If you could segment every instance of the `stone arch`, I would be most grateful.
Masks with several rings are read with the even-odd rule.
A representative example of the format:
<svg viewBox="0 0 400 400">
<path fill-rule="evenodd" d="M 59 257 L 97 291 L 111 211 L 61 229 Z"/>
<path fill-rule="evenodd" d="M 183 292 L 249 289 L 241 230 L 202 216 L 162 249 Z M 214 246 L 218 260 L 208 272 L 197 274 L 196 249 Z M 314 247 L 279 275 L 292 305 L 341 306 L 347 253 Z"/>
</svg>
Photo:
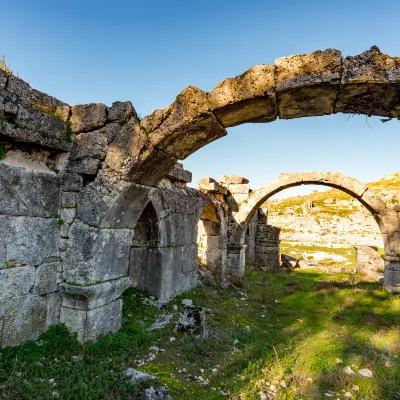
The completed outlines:
<svg viewBox="0 0 400 400">
<path fill-rule="evenodd" d="M 396 212 L 387 206 L 385 202 L 378 196 L 373 193 L 368 187 L 356 179 L 336 172 L 319 173 L 313 172 L 307 172 L 303 173 L 281 174 L 277 180 L 268 183 L 259 189 L 252 192 L 247 199 L 243 201 L 234 217 L 236 223 L 230 235 L 232 242 L 236 242 L 238 247 L 244 244 L 245 236 L 247 225 L 258 208 L 269 198 L 275 194 L 285 189 L 296 186 L 311 184 L 322 185 L 336 188 L 352 196 L 368 209 L 376 221 L 382 234 L 384 243 L 385 277 L 385 287 L 391 291 L 400 291 L 400 268 L 398 255 L 400 252 L 400 223 Z M 238 264 L 236 267 L 238 274 L 242 274 L 244 270 L 244 266 Z M 231 266 L 231 270 L 236 269 Z"/>
<path fill-rule="evenodd" d="M 343 58 L 338 50 L 332 49 L 277 59 L 273 65 L 256 65 L 237 77 L 225 79 L 208 93 L 191 86 L 183 90 L 169 107 L 155 111 L 140 122 L 137 135 L 143 138 L 142 144 L 134 147 L 131 162 L 124 171 L 123 175 L 126 180 L 152 185 L 170 170 L 177 160 L 183 160 L 198 149 L 227 134 L 226 128 L 246 123 L 272 122 L 278 118 L 285 119 L 345 113 L 352 113 L 389 118 L 400 118 L 400 59 L 383 53 L 375 46 L 359 55 Z"/>
</svg>

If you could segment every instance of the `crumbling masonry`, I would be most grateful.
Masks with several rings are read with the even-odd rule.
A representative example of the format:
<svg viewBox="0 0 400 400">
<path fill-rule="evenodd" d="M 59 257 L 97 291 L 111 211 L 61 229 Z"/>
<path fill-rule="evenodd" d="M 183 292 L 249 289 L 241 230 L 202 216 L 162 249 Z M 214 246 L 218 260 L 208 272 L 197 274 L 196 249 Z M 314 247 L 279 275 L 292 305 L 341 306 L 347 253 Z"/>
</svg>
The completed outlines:
<svg viewBox="0 0 400 400">
<path fill-rule="evenodd" d="M 388 291 L 400 291 L 400 248 L 399 205 L 391 209 L 358 180 L 336 173 L 309 173 L 281 174 L 277 180 L 251 192 L 247 180 L 241 177 L 222 177 L 218 182 L 210 178 L 201 179 L 198 190 L 186 187 L 192 176 L 178 163 L 200 148 L 226 134 L 226 128 L 248 122 L 271 122 L 275 120 L 336 113 L 355 113 L 393 118 L 399 118 L 400 96 L 400 60 L 386 55 L 374 47 L 360 55 L 342 59 L 339 51 L 329 50 L 278 59 L 274 65 L 257 65 L 236 78 L 223 80 L 209 94 L 193 87 L 186 88 L 172 105 L 140 120 L 130 102 L 116 102 L 110 107 L 100 104 L 71 106 L 31 88 L 26 82 L 0 71 L 0 300 L 1 346 L 13 345 L 36 337 L 52 324 L 65 323 L 83 341 L 118 329 L 121 322 L 122 292 L 132 284 L 164 301 L 197 285 L 197 268 L 206 268 L 223 284 L 234 277 L 242 277 L 246 264 L 273 271 L 279 261 L 279 231 L 267 226 L 259 207 L 272 195 L 290 187 L 305 184 L 318 184 L 339 188 L 357 199 L 374 215 L 384 239 L 384 284 Z"/>
</svg>

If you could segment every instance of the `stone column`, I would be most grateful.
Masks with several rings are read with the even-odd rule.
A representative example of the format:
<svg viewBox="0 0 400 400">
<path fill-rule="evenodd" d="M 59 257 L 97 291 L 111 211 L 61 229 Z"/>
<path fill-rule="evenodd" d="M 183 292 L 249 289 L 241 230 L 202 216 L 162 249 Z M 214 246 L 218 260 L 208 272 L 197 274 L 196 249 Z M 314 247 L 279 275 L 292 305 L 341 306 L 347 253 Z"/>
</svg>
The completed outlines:
<svg viewBox="0 0 400 400">
<path fill-rule="evenodd" d="M 229 206 L 229 211 L 230 215 L 229 220 L 228 236 L 227 259 L 227 278 L 230 279 L 234 277 L 240 278 L 244 275 L 246 262 L 246 250 L 245 237 L 247 225 L 239 226 L 234 219 L 234 215 L 239 209 L 240 204 L 247 199 L 250 192 L 249 183 L 248 179 L 235 175 L 230 176 L 222 175 L 219 180 L 220 184 L 228 189 L 227 201 Z"/>
</svg>

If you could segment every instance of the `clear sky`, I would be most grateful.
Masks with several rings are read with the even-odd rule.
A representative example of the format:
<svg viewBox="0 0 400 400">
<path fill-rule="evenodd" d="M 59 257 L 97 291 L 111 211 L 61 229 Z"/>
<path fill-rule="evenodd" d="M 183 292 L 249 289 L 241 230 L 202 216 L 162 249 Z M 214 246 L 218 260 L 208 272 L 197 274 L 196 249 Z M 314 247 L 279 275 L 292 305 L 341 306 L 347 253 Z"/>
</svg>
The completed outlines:
<svg viewBox="0 0 400 400">
<path fill-rule="evenodd" d="M 275 58 L 305 53 L 320 49 L 337 48 L 345 55 L 355 55 L 375 45 L 389 55 L 400 56 L 400 0 L 337 0 L 333 2 L 324 0 L 280 1 L 257 0 L 127 1 L 79 0 L 59 1 L 1 0 L 1 37 L 0 52 L 19 74 L 34 87 L 73 105 L 94 102 L 132 101 L 139 115 L 144 116 L 173 102 L 177 94 L 186 86 L 194 85 L 208 92 L 225 77 L 234 77 L 254 65 L 273 63 Z M 229 129 L 227 136 L 203 148 L 184 161 L 185 168 L 192 170 L 194 183 L 203 176 L 218 178 L 221 174 L 237 174 L 248 177 L 254 189 L 273 179 L 281 172 L 313 171 L 340 171 L 366 182 L 378 179 L 386 173 L 399 171 L 400 124 L 397 120 L 382 124 L 378 118 L 336 116 L 277 121 L 269 124 L 248 124 Z M 305 192 L 311 192 L 313 187 L 304 187 Z M 291 189 L 293 194 L 301 190 Z"/>
</svg>

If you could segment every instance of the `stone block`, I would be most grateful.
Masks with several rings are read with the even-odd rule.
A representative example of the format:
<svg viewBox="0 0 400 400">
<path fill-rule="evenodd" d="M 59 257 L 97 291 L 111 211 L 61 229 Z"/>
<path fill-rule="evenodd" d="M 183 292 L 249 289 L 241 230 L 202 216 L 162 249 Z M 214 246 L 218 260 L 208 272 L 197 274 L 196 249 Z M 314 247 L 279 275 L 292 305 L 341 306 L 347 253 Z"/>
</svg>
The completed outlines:
<svg viewBox="0 0 400 400">
<path fill-rule="evenodd" d="M 42 295 L 57 291 L 58 291 L 58 286 L 57 282 L 58 270 L 61 264 L 59 261 L 54 263 L 42 264 L 36 268 L 36 279 L 34 287 L 34 293 L 38 295 Z"/>
<path fill-rule="evenodd" d="M 303 55 L 296 55 L 284 58 L 280 58 L 275 61 L 276 71 L 275 75 L 276 83 L 275 89 L 277 94 L 278 112 L 279 117 L 284 119 L 320 115 L 325 115 L 333 113 L 334 106 L 340 83 L 342 59 L 339 51 L 333 49 L 329 49 L 324 51 L 318 51 Z"/>
<path fill-rule="evenodd" d="M 135 110 L 133 107 L 131 102 L 129 101 L 124 102 L 116 101 L 117 102 L 113 102 L 111 107 L 109 108 L 108 113 L 108 120 L 111 121 L 116 121 L 122 123 L 126 121 L 130 118 L 133 117 L 137 118 L 137 115 Z"/>
<path fill-rule="evenodd" d="M 0 190 L 1 194 L 0 201 L 0 214 L 19 215 L 41 217 L 54 217 L 57 215 L 59 206 L 59 190 L 60 180 L 56 175 L 39 172 L 19 166 L 7 164 L 7 162 L 0 162 Z"/>
<path fill-rule="evenodd" d="M 0 299 L 20 296 L 29 294 L 31 290 L 35 283 L 35 267 L 25 266 L 23 267 L 17 267 L 5 269 L 0 270 Z"/>
<path fill-rule="evenodd" d="M 225 184 L 229 185 L 230 184 L 248 184 L 249 182 L 249 180 L 243 177 L 235 175 L 227 176 L 228 175 L 223 175 L 219 178 L 219 182 Z"/>
<path fill-rule="evenodd" d="M 77 203 L 77 194 L 73 192 L 63 192 L 62 194 L 62 198 L 61 205 L 66 208 L 72 208 L 76 207 Z"/>
<path fill-rule="evenodd" d="M 211 112 L 206 93 L 195 87 L 188 87 L 177 96 L 176 100 L 165 115 L 165 119 L 158 125 L 160 119 L 150 116 L 140 123 L 148 134 L 149 139 L 154 146 L 177 159 L 182 160 L 206 144 L 226 135 L 226 131 Z"/>
<path fill-rule="evenodd" d="M 9 298 L 0 300 L 0 307 L 3 317 L 3 323 L 1 347 L 12 346 L 19 344 L 28 340 L 33 340 L 37 339 L 39 335 L 45 331 L 46 327 L 46 320 L 47 308 L 45 298 L 38 296 L 28 295 Z"/>
<path fill-rule="evenodd" d="M 83 179 L 79 174 L 75 173 L 66 173 L 62 175 L 62 187 L 64 191 L 80 191 L 83 186 Z"/>
<path fill-rule="evenodd" d="M 359 55 L 346 57 L 343 62 L 342 84 L 334 112 L 375 115 L 392 118 L 398 117 L 398 111 L 400 91 L 400 62 L 398 58 L 393 58 L 385 54 L 381 53 L 377 47 L 373 46 L 370 50 L 366 51 Z"/>
<path fill-rule="evenodd" d="M 162 219 L 159 223 L 160 229 L 160 246 L 176 246 L 193 244 L 197 242 L 197 230 L 196 228 L 199 221 L 197 215 L 188 214 L 171 213 L 167 217 Z"/>
<path fill-rule="evenodd" d="M 62 301 L 61 293 L 59 292 L 52 292 L 43 297 L 46 299 L 47 312 L 46 321 L 46 329 L 47 329 L 51 326 L 58 325 L 60 322 L 60 316 Z"/>
<path fill-rule="evenodd" d="M 398 257 L 391 257 L 383 256 L 385 261 L 384 280 L 384 285 L 386 289 L 391 293 L 400 293 L 400 261 Z"/>
<path fill-rule="evenodd" d="M 36 266 L 41 264 L 59 259 L 59 234 L 56 219 L 50 218 L 16 217 L 0 216 L 0 237 L 4 239 L 0 245 L 0 266 L 9 265 L 11 266 L 28 265 Z"/>
<path fill-rule="evenodd" d="M 181 163 L 177 163 L 172 170 L 168 173 L 167 177 L 172 180 L 176 180 L 183 181 L 189 183 L 192 181 L 192 173 L 189 171 L 184 169 L 182 164 Z"/>
<path fill-rule="evenodd" d="M 230 184 L 229 183 L 228 188 L 231 194 L 246 194 L 246 196 L 248 196 L 250 189 L 249 184 Z"/>
<path fill-rule="evenodd" d="M 106 125 L 107 119 L 107 107 L 103 104 L 98 103 L 96 104 L 76 105 L 71 108 L 72 115 L 70 120 L 73 132 L 78 133 L 93 131 L 97 129 L 101 128 Z"/>
<path fill-rule="evenodd" d="M 234 78 L 229 78 L 224 80 L 220 83 L 209 93 L 208 98 L 212 109 L 225 128 L 248 122 L 269 122 L 275 120 L 277 116 L 277 111 L 274 87 L 275 81 L 275 67 L 272 65 L 256 65 L 241 75 Z"/>
<path fill-rule="evenodd" d="M 129 269 L 129 273 L 133 286 L 138 288 L 141 290 L 146 291 L 150 294 L 158 298 L 161 297 L 161 288 L 162 270 L 164 266 L 162 262 L 162 255 L 158 248 L 132 247 L 130 252 Z"/>
<path fill-rule="evenodd" d="M 70 160 L 77 160 L 85 158 L 95 158 L 101 160 L 105 159 L 108 144 L 106 128 L 105 127 L 98 130 L 90 132 L 85 132 L 77 135 L 73 143 L 70 154 Z"/>
<path fill-rule="evenodd" d="M 89 310 L 100 307 L 119 299 L 125 290 L 133 284 L 129 277 L 123 277 L 125 278 L 116 279 L 94 285 L 86 286 L 81 286 L 73 285 L 63 282 L 60 286 L 60 290 L 62 294 L 62 306 L 82 310 Z"/>
<path fill-rule="evenodd" d="M 119 299 L 97 308 L 86 311 L 65 307 L 61 308 L 60 322 L 65 324 L 70 331 L 78 334 L 78 341 L 85 342 L 89 340 L 94 340 L 101 335 L 104 335 L 111 332 L 116 332 L 120 327 L 122 319 L 122 300 Z"/>
<path fill-rule="evenodd" d="M 77 173 L 87 175 L 96 175 L 100 167 L 101 163 L 98 159 L 94 158 L 92 158 L 86 157 L 88 158 L 84 158 L 77 160 L 70 160 L 68 166 L 68 172 Z"/>
<path fill-rule="evenodd" d="M 0 125 L 0 133 L 6 136 L 10 137 L 19 141 L 29 142 L 37 144 L 48 147 L 54 149 L 64 151 L 68 151 L 71 147 L 72 143 L 71 139 L 68 135 L 66 130 L 60 132 L 60 129 L 58 129 L 58 136 L 51 134 L 47 133 L 47 131 L 51 131 L 51 124 L 46 125 L 46 132 L 40 132 L 33 130 L 25 128 L 20 127 L 8 122 L 2 122 Z M 58 121 L 63 124 L 63 122 L 54 118 L 54 120 Z M 60 123 L 54 123 L 58 125 Z M 27 124 L 27 121 L 24 122 Z"/>
<path fill-rule="evenodd" d="M 71 282 L 79 284 L 86 284 L 98 281 L 103 281 L 115 279 L 123 276 L 127 276 L 128 272 L 129 254 L 133 238 L 133 230 L 125 229 L 102 229 L 91 227 L 76 219 L 72 225 L 69 232 L 69 240 L 64 262 L 65 277 L 67 282 Z"/>
</svg>

